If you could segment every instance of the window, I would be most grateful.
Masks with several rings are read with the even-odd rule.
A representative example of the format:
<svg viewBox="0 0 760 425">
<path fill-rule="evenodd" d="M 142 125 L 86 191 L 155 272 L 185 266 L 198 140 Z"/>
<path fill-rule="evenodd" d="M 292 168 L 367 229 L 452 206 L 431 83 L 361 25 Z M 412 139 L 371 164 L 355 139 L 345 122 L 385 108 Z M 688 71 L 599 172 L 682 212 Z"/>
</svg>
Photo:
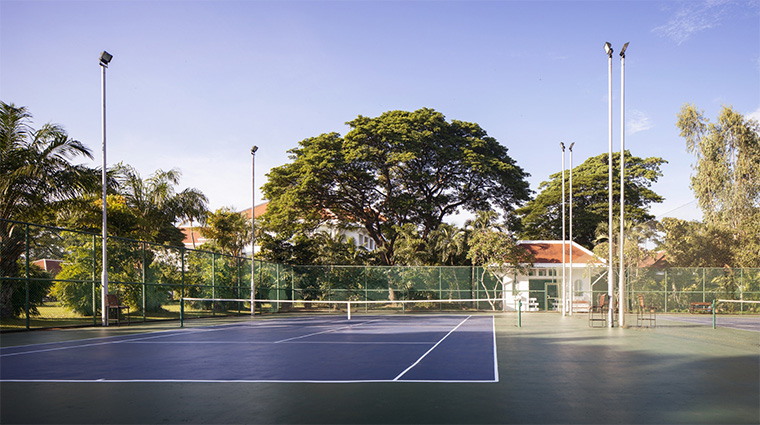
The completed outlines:
<svg viewBox="0 0 760 425">
<path fill-rule="evenodd" d="M 573 283 L 574 297 L 579 297 L 583 296 L 583 283 L 582 279 L 576 279 Z"/>
</svg>

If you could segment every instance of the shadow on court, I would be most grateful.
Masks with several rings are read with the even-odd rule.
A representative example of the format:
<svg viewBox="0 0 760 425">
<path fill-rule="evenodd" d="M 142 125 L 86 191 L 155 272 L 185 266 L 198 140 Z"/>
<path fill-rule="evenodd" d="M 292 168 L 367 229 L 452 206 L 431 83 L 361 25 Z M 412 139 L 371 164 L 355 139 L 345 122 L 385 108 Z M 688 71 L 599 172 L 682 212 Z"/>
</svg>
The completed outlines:
<svg viewBox="0 0 760 425">
<path fill-rule="evenodd" d="M 15 423 L 758 423 L 760 419 L 760 334 L 736 329 L 715 329 L 690 323 L 667 322 L 655 328 L 589 329 L 584 315 L 564 318 L 554 313 L 524 314 L 522 328 L 517 328 L 515 314 L 496 315 L 496 334 L 499 382 L 479 383 L 431 383 L 409 382 L 354 383 L 193 383 L 162 382 L 100 383 L 0 383 L 0 423 Z M 3 345 L 14 345 L 13 339 L 62 338 L 59 330 L 3 336 Z M 68 339 L 78 331 L 63 331 Z"/>
</svg>

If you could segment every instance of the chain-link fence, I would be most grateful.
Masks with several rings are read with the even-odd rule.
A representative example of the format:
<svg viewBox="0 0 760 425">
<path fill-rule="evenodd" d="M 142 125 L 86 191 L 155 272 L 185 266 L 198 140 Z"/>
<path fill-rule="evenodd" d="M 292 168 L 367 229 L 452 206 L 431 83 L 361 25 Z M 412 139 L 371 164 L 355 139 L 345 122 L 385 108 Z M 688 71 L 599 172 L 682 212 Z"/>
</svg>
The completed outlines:
<svg viewBox="0 0 760 425">
<path fill-rule="evenodd" d="M 557 308 L 561 275 L 556 269 L 537 268 L 523 275 L 496 277 L 479 267 L 334 266 L 287 265 L 255 261 L 256 300 L 301 300 L 374 301 L 487 299 L 495 301 L 464 304 L 463 308 L 483 309 L 502 308 L 497 302 L 507 293 L 513 298 L 518 291 L 535 310 L 552 310 Z M 100 323 L 101 289 L 101 237 L 95 234 L 0 219 L 0 330 L 96 325 Z M 251 259 L 109 236 L 107 245 L 109 293 L 117 294 L 121 303 L 129 307 L 129 322 L 180 319 L 180 309 L 189 317 L 250 313 L 250 303 L 190 301 L 181 304 L 181 298 L 250 299 Z M 662 312 L 688 312 L 693 302 L 710 302 L 714 299 L 760 300 L 760 269 L 700 268 L 632 268 L 627 271 L 627 301 L 632 308 L 639 294 Z M 588 267 L 574 277 L 570 289 L 574 300 L 593 300 L 596 294 L 607 292 L 606 268 Z M 735 304 L 736 313 L 757 313 L 757 304 Z M 271 303 L 258 306 L 262 312 L 278 311 L 282 304 Z M 441 303 L 430 302 L 430 308 L 440 308 Z"/>
</svg>

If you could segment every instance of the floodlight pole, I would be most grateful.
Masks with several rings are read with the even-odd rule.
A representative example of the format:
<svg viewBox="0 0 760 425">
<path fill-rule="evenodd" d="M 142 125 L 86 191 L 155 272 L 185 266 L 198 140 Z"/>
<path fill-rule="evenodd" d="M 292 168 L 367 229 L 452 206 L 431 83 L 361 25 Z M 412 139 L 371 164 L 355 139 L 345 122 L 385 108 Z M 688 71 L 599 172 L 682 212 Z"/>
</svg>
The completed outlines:
<svg viewBox="0 0 760 425">
<path fill-rule="evenodd" d="M 254 145 L 251 149 L 252 161 L 252 197 L 251 220 L 251 279 L 250 302 L 250 311 L 252 316 L 255 315 L 255 261 L 254 257 L 255 249 L 255 154 L 258 149 L 258 147 Z"/>
<path fill-rule="evenodd" d="M 569 185 L 569 240 L 570 244 L 569 251 L 570 262 L 569 273 L 569 281 L 568 290 L 570 294 L 570 302 L 569 315 L 572 316 L 573 310 L 573 296 L 574 298 L 573 278 L 573 212 L 572 208 L 573 204 L 573 168 L 572 149 L 574 145 L 574 142 L 569 145 L 569 158 L 570 162 L 569 166 L 570 170 Z"/>
<path fill-rule="evenodd" d="M 605 42 L 605 51 L 608 56 L 608 137 L 609 141 L 608 158 L 608 218 L 608 292 L 609 299 L 608 320 L 608 327 L 614 327 L 614 311 L 615 307 L 614 296 L 613 267 L 613 256 L 612 252 L 613 248 L 613 237 L 612 233 L 613 213 L 613 187 L 612 143 L 613 136 L 612 133 L 612 58 L 613 50 L 610 42 Z"/>
<path fill-rule="evenodd" d="M 625 53 L 628 46 L 629 42 L 626 42 L 619 53 L 621 62 L 621 124 L 620 181 L 620 224 L 619 263 L 619 326 L 625 327 L 626 288 L 624 262 L 624 246 L 625 242 L 624 235 L 624 217 L 625 213 L 624 208 L 625 202 L 624 198 L 625 152 Z"/>
<path fill-rule="evenodd" d="M 563 316 L 566 316 L 567 306 L 567 297 L 565 273 L 566 258 L 565 241 L 565 146 L 563 142 L 561 142 L 562 156 L 562 185 L 561 192 L 562 196 L 561 205 L 562 210 L 561 214 L 562 224 L 562 290 L 561 292 L 562 296 L 562 306 L 561 311 Z"/>
<path fill-rule="evenodd" d="M 102 171 L 101 175 L 102 179 L 102 261 L 101 284 L 101 312 L 102 326 L 108 326 L 107 294 L 108 294 L 107 247 L 107 186 L 106 153 L 106 69 L 113 56 L 104 50 L 100 55 L 101 77 L 102 123 Z"/>
</svg>

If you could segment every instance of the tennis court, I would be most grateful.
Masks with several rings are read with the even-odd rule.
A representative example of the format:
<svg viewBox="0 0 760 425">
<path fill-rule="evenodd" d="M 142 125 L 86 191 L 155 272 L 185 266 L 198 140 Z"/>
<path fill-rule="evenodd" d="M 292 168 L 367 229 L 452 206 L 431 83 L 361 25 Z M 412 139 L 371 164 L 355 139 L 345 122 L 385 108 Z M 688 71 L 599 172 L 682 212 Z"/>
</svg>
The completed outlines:
<svg viewBox="0 0 760 425">
<path fill-rule="evenodd" d="M 570 317 L 544 312 L 523 314 L 521 328 L 515 313 L 467 314 L 355 315 L 349 323 L 344 316 L 286 317 L 272 316 L 220 321 L 188 320 L 184 329 L 172 323 L 3 334 L 0 392 L 1 423 L 22 423 L 758 423 L 760 419 L 760 335 L 753 331 L 663 319 L 653 328 L 589 328 L 586 314 Z"/>
<path fill-rule="evenodd" d="M 498 381 L 493 316 L 450 316 L 436 315 L 423 317 L 393 316 L 368 316 L 349 321 L 340 317 L 300 318 L 253 320 L 244 323 L 181 329 L 169 331 L 2 348 L 2 380 L 8 382 L 364 382 L 407 381 L 491 382 Z"/>
</svg>

